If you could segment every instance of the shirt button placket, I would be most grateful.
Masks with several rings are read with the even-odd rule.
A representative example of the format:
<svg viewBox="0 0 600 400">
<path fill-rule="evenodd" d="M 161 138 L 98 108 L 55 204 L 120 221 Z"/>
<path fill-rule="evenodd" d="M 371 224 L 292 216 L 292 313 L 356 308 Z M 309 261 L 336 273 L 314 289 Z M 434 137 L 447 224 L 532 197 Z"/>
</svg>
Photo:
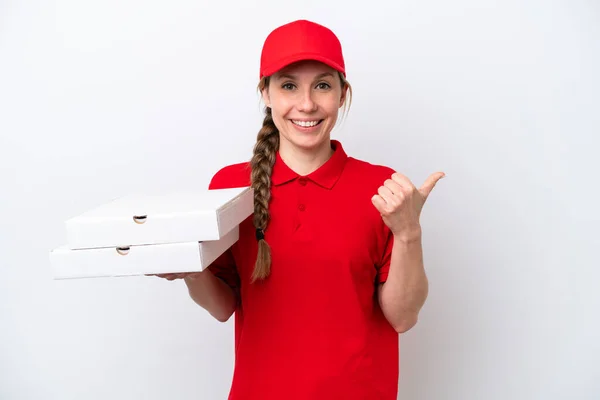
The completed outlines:
<svg viewBox="0 0 600 400">
<path fill-rule="evenodd" d="M 301 177 L 297 179 L 297 206 L 296 218 L 295 239 L 298 241 L 306 241 L 310 240 L 311 236 L 309 227 L 307 224 L 307 217 L 306 212 L 308 195 L 307 190 L 309 189 L 307 185 L 308 181 L 306 177 Z"/>
<path fill-rule="evenodd" d="M 305 191 L 304 187 L 306 187 L 307 182 L 306 178 L 302 177 L 301 176 L 298 180 L 298 185 L 299 183 L 300 187 L 298 191 L 298 210 L 302 212 L 305 211 L 306 207 L 305 202 Z"/>
</svg>

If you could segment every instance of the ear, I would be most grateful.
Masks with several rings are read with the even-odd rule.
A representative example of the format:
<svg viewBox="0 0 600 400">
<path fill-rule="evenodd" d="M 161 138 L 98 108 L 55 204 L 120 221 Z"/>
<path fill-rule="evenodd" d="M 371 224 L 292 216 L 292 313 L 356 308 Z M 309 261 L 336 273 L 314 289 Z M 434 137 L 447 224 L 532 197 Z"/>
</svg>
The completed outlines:
<svg viewBox="0 0 600 400">
<path fill-rule="evenodd" d="M 344 104 L 346 99 L 348 89 L 348 85 L 346 84 L 344 84 L 342 88 L 340 99 L 339 107 L 341 108 Z"/>
<path fill-rule="evenodd" d="M 264 104 L 268 107 L 272 106 L 271 105 L 270 96 L 268 91 L 268 87 L 264 87 L 266 88 L 262 89 L 261 93 Z"/>
</svg>

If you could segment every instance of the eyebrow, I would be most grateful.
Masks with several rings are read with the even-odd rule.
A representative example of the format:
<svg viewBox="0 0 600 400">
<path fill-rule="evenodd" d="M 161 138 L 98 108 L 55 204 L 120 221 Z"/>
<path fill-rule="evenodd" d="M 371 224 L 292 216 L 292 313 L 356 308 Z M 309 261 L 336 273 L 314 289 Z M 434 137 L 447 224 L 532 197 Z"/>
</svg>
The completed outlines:
<svg viewBox="0 0 600 400">
<path fill-rule="evenodd" d="M 282 74 L 276 79 L 280 80 L 285 78 L 286 79 L 296 80 L 297 78 L 298 77 L 293 75 L 287 74 Z M 317 76 L 316 79 L 317 80 L 328 76 L 333 77 L 333 74 L 330 72 L 326 72 Z"/>
</svg>

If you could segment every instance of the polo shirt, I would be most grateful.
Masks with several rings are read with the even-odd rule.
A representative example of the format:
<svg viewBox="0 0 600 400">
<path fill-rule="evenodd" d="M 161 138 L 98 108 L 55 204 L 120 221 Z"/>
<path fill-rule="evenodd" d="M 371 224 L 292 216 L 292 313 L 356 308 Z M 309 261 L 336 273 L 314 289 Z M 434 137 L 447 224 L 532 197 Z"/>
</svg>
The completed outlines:
<svg viewBox="0 0 600 400">
<path fill-rule="evenodd" d="M 251 216 L 240 225 L 240 239 L 209 268 L 212 272 L 232 287 L 238 296 L 238 305 L 234 315 L 235 331 L 235 363 L 229 400 L 395 400 L 397 396 L 399 365 L 399 336 L 383 315 L 377 300 L 376 286 L 386 280 L 391 258 L 392 236 L 370 199 L 394 171 L 388 167 L 371 164 L 348 156 L 339 141 L 330 140 L 334 153 L 319 169 L 305 176 L 301 176 L 288 167 L 278 153 L 272 172 L 271 202 L 269 207 L 271 219 L 264 233 L 272 254 L 271 274 L 265 281 L 249 282 L 257 254 L 256 232 Z M 208 189 L 250 186 L 250 166 L 247 162 L 225 166 L 214 175 Z"/>
</svg>

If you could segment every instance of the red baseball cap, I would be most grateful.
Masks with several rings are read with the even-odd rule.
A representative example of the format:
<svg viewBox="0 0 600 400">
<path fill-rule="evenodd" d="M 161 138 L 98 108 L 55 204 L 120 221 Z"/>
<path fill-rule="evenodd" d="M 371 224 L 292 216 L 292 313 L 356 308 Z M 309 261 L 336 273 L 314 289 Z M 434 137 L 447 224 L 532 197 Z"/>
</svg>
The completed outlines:
<svg viewBox="0 0 600 400">
<path fill-rule="evenodd" d="M 267 37 L 264 43 L 261 55 L 260 70 L 260 78 L 271 75 L 286 66 L 295 62 L 306 60 L 313 60 L 323 62 L 346 76 L 345 65 L 341 44 L 338 38 L 329 28 L 307 20 L 297 20 L 281 26 L 272 31 Z"/>
</svg>

